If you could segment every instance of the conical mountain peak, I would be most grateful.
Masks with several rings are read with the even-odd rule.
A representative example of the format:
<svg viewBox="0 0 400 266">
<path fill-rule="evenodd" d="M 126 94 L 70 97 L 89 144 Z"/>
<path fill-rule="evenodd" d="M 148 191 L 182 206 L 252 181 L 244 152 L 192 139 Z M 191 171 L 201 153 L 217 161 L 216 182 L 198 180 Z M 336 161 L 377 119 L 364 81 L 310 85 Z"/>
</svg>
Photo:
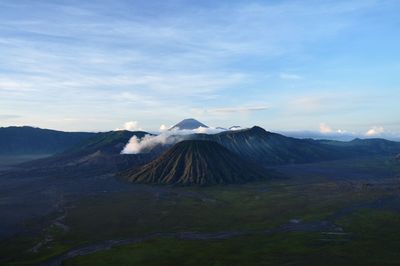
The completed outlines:
<svg viewBox="0 0 400 266">
<path fill-rule="evenodd" d="M 127 171 L 123 175 L 126 179 L 132 182 L 145 183 L 192 185 L 206 185 L 219 184 L 242 183 L 264 177 L 264 170 L 242 159 L 237 155 L 231 152 L 216 142 L 200 140 L 187 140 L 176 144 L 169 150 L 157 159 L 150 163 L 136 170 Z"/>
<path fill-rule="evenodd" d="M 202 123 L 197 120 L 192 118 L 188 118 L 183 120 L 172 127 L 171 126 L 170 130 L 191 130 L 199 128 L 199 127 L 208 128 L 208 126 Z"/>
</svg>

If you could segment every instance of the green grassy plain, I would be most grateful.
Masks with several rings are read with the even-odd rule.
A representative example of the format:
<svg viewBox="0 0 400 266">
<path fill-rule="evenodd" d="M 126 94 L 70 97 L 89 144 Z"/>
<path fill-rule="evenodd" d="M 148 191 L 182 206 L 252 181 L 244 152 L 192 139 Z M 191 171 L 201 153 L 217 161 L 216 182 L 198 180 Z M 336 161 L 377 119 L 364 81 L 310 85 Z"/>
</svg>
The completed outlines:
<svg viewBox="0 0 400 266">
<path fill-rule="evenodd" d="M 88 255 L 80 256 L 64 261 L 64 265 L 400 265 L 400 216 L 398 200 L 399 184 L 397 180 L 389 179 L 392 184 L 376 185 L 361 181 L 333 180 L 318 174 L 305 177 L 300 174 L 286 179 L 278 179 L 239 185 L 204 187 L 156 187 L 146 186 L 133 192 L 108 193 L 85 196 L 68 208 L 67 215 L 63 222 L 70 230 L 64 231 L 53 225 L 47 228 L 39 235 L 9 240 L 5 243 L 0 242 L 0 251 L 1 265 L 34 265 L 75 247 L 107 240 L 114 240 L 145 236 L 152 233 L 197 232 L 243 232 L 247 234 L 222 240 L 185 240 L 165 237 L 149 240 L 139 243 L 120 246 Z M 279 231 L 269 234 L 262 233 L 289 223 L 293 219 L 305 222 L 327 220 L 343 228 L 343 234 L 323 231 L 299 231 L 289 232 Z M 52 239 L 35 253 L 26 250 L 49 235 Z M 388 198 L 394 200 L 381 206 L 375 202 Z M 354 164 L 364 170 L 368 163 Z"/>
<path fill-rule="evenodd" d="M 399 265 L 400 259 L 400 233 L 399 229 L 400 215 L 393 212 L 364 209 L 345 218 L 340 223 L 344 225 L 344 230 L 352 233 L 348 235 L 331 235 L 318 232 L 300 232 L 278 233 L 266 236 L 257 236 L 241 237 L 218 241 L 163 239 L 151 240 L 143 243 L 123 246 L 85 256 L 73 258 L 65 264 L 70 266 L 97 265 L 222 265 Z"/>
</svg>

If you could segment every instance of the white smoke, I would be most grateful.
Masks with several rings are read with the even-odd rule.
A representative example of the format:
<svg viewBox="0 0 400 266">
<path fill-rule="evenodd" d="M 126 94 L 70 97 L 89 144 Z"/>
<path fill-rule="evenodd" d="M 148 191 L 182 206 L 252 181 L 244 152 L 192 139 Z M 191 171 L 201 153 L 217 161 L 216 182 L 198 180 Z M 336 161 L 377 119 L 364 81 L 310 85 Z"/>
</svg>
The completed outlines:
<svg viewBox="0 0 400 266">
<path fill-rule="evenodd" d="M 124 148 L 121 153 L 124 154 L 137 154 L 149 151 L 159 145 L 171 145 L 181 141 L 185 139 L 185 136 L 198 133 L 211 134 L 216 134 L 225 131 L 221 129 L 200 127 L 193 130 L 182 130 L 176 129 L 168 131 L 164 131 L 157 135 L 151 135 L 149 134 L 140 139 L 135 136 L 132 137 Z"/>
</svg>

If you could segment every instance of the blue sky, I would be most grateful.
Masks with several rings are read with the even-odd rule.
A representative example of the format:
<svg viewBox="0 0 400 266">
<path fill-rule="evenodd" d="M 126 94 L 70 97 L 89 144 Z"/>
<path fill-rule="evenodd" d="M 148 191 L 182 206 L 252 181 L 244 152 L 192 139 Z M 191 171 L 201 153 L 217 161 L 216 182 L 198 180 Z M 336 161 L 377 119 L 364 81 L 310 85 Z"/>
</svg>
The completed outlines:
<svg viewBox="0 0 400 266">
<path fill-rule="evenodd" d="M 184 118 L 194 117 L 209 125 L 227 127 L 233 125 L 251 126 L 256 124 L 273 131 L 317 131 L 335 134 L 345 132 L 369 136 L 400 135 L 400 1 L 394 1 L 206 1 L 46 1 L 0 0 L 0 126 L 28 125 L 65 130 L 110 130 L 123 127 L 127 121 L 131 127 L 157 131 L 161 124 L 170 125 Z"/>
</svg>

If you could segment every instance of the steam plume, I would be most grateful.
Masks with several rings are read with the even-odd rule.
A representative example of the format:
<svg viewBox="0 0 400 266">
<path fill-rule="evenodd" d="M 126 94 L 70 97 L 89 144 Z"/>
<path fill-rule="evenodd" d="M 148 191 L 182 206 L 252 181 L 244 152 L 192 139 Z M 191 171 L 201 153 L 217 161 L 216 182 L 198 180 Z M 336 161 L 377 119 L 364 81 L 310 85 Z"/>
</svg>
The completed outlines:
<svg viewBox="0 0 400 266">
<path fill-rule="evenodd" d="M 135 136 L 132 137 L 124 148 L 121 153 L 124 154 L 137 154 L 147 152 L 159 145 L 171 145 L 181 141 L 185 139 L 185 136 L 198 133 L 214 134 L 225 131 L 221 129 L 200 127 L 193 130 L 177 130 L 165 131 L 158 135 L 151 135 L 149 134 L 140 139 Z"/>
</svg>

